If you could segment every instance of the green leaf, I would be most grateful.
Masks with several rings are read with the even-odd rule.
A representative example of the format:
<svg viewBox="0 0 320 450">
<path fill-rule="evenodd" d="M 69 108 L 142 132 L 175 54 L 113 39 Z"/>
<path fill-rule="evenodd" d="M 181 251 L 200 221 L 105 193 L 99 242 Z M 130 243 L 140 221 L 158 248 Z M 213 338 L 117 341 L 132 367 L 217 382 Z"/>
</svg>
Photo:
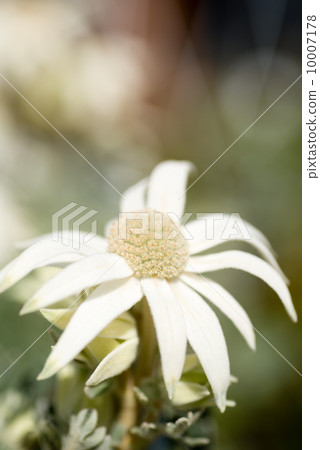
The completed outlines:
<svg viewBox="0 0 320 450">
<path fill-rule="evenodd" d="M 199 437 L 185 437 L 184 436 L 183 441 L 188 447 L 190 447 L 194 448 L 195 447 L 208 445 L 210 442 L 211 441 L 207 438 Z"/>
<path fill-rule="evenodd" d="M 197 383 L 189 382 L 179 381 L 176 387 L 172 400 L 175 405 L 179 406 L 191 403 L 197 402 L 210 395 L 210 392 L 207 387 Z"/>
<path fill-rule="evenodd" d="M 95 428 L 97 424 L 98 417 L 97 415 L 97 411 L 93 409 L 82 409 L 77 416 L 72 416 L 70 422 L 70 434 L 77 436 L 81 440 L 91 433 Z"/>
<path fill-rule="evenodd" d="M 90 449 L 95 447 L 102 443 L 105 437 L 106 431 L 107 430 L 103 427 L 99 427 L 94 430 L 93 433 L 88 436 L 84 439 L 82 443 L 85 449 Z"/>
<path fill-rule="evenodd" d="M 91 399 L 95 398 L 105 393 L 112 387 L 114 380 L 115 379 L 109 379 L 95 386 L 87 386 L 83 389 L 87 397 Z"/>
<path fill-rule="evenodd" d="M 111 440 L 109 436 L 106 436 L 106 431 L 105 427 L 96 428 L 98 420 L 98 415 L 96 409 L 83 409 L 78 414 L 71 417 L 70 422 L 70 426 L 68 435 L 63 437 L 62 442 L 62 450 L 87 450 L 91 449 L 100 450 L 107 450 L 111 449 Z"/>
<path fill-rule="evenodd" d="M 111 450 L 113 448 L 112 443 L 112 441 L 111 436 L 106 436 L 102 443 L 97 447 L 96 448 L 95 450 Z"/>
<path fill-rule="evenodd" d="M 146 405 L 150 402 L 149 399 L 145 393 L 139 388 L 135 386 L 133 389 L 136 397 L 139 402 L 144 405 Z"/>
<path fill-rule="evenodd" d="M 174 433 L 177 434 L 183 434 L 187 429 L 190 425 L 190 421 L 186 418 L 185 417 L 181 417 L 175 422 L 175 426 Z"/>
</svg>

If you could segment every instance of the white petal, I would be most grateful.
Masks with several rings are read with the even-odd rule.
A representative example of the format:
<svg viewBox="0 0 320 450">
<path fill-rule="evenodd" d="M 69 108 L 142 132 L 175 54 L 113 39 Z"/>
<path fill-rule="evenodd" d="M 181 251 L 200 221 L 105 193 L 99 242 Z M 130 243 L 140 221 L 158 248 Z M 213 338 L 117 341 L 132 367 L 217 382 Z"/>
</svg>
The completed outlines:
<svg viewBox="0 0 320 450">
<path fill-rule="evenodd" d="M 156 166 L 151 175 L 150 180 L 148 194 L 148 207 L 160 211 L 174 213 L 180 218 L 182 217 L 184 210 L 185 202 L 186 198 L 185 191 L 187 187 L 187 180 L 190 172 L 193 168 L 193 165 L 187 161 L 165 161 Z"/>
<path fill-rule="evenodd" d="M 284 281 L 277 271 L 267 263 L 258 257 L 248 253 L 240 251 L 227 251 L 209 255 L 190 257 L 184 270 L 192 272 L 208 272 L 231 268 L 245 271 L 263 280 L 277 293 L 286 309 L 293 321 L 297 321 L 297 316 L 293 305 L 290 293 Z"/>
<path fill-rule="evenodd" d="M 213 227 L 213 240 L 215 243 L 215 238 L 222 237 L 224 236 L 224 232 L 228 223 L 228 221 L 232 219 L 232 215 L 223 213 L 209 213 L 211 214 L 206 214 L 186 224 L 187 229 L 193 237 L 195 241 L 194 245 L 195 249 L 199 248 L 198 252 L 206 249 L 206 247 L 201 249 L 201 246 L 206 244 L 202 242 L 206 235 L 206 233 L 212 232 L 212 225 Z M 252 234 L 256 239 L 260 241 L 271 249 L 271 245 L 266 237 L 262 232 L 252 225 L 242 219 L 241 219 L 249 234 Z M 205 224 L 207 220 L 208 225 Z M 207 225 L 207 230 L 205 229 Z"/>
<path fill-rule="evenodd" d="M 200 384 L 192 382 L 183 382 L 179 381 L 177 385 L 172 401 L 175 405 L 179 406 L 187 404 L 196 402 L 210 395 L 210 391 L 204 386 Z"/>
<path fill-rule="evenodd" d="M 128 313 L 124 313 L 114 320 L 105 328 L 99 333 L 99 336 L 105 338 L 109 338 L 125 340 L 134 338 L 137 336 L 137 332 L 136 323 L 132 315 Z M 73 308 L 54 308 L 50 309 L 46 308 L 40 310 L 41 314 L 50 322 L 60 329 L 64 330 L 68 324 L 71 318 L 77 310 L 77 306 Z"/>
<path fill-rule="evenodd" d="M 141 280 L 142 288 L 149 304 L 155 327 L 160 351 L 163 375 L 170 400 L 173 395 L 176 385 L 180 378 L 182 373 L 186 352 L 186 332 L 182 309 L 172 292 L 167 281 L 155 278 Z"/>
<path fill-rule="evenodd" d="M 226 394 L 230 381 L 230 371 L 228 353 L 224 336 L 219 322 L 215 314 L 202 298 L 194 291 L 179 280 L 171 283 L 174 292 L 183 308 L 187 331 L 187 336 L 191 346 L 196 353 L 211 385 L 218 407 L 223 412 L 226 405 Z"/>
<path fill-rule="evenodd" d="M 59 232 L 59 236 L 55 237 L 53 233 L 48 233 L 29 240 L 23 241 L 16 243 L 16 247 L 20 249 L 25 249 L 41 241 L 44 242 L 49 242 L 55 239 L 60 239 L 55 242 L 63 243 L 65 247 L 71 246 L 74 244 L 79 245 L 78 251 L 87 255 L 98 252 L 106 251 L 107 247 L 107 242 L 105 238 L 97 235 L 92 237 L 87 241 L 88 233 L 79 231 L 63 231 Z"/>
<path fill-rule="evenodd" d="M 126 312 L 122 314 L 109 324 L 106 328 L 102 330 L 99 336 L 107 338 L 121 339 L 124 340 L 131 339 L 137 337 L 137 329 L 136 322 L 132 315 Z"/>
<path fill-rule="evenodd" d="M 138 348 L 139 340 L 138 338 L 134 338 L 128 340 L 121 344 L 104 358 L 87 381 L 86 385 L 90 386 L 94 386 L 107 379 L 115 376 L 121 373 L 130 367 L 134 361 L 136 357 Z"/>
<path fill-rule="evenodd" d="M 107 253 L 101 253 L 87 257 L 69 266 L 56 275 L 40 288 L 30 300 L 26 303 L 21 311 L 21 315 L 50 305 L 71 295 L 79 293 L 84 289 L 89 288 L 109 280 L 126 278 L 132 275 L 132 271 L 124 259 L 115 254 Z"/>
<path fill-rule="evenodd" d="M 12 261 L 0 271 L 0 292 L 4 291 L 20 280 L 32 271 L 37 268 L 51 265 L 72 263 L 83 258 L 84 253 L 62 244 L 51 240 L 43 240 L 35 243 Z"/>
<path fill-rule="evenodd" d="M 124 199 L 121 199 L 120 208 L 120 212 L 136 212 L 142 210 L 146 208 L 145 196 L 148 183 L 148 179 L 144 179 L 139 182 L 131 187 L 126 191 L 125 191 L 123 195 Z"/>
<path fill-rule="evenodd" d="M 236 406 L 236 402 L 233 400 L 227 400 L 226 402 L 226 406 L 229 407 L 234 407 Z"/>
<path fill-rule="evenodd" d="M 89 359 L 93 359 L 98 363 L 105 358 L 107 354 L 108 354 L 115 349 L 120 345 L 118 341 L 114 339 L 103 338 L 98 335 L 89 343 L 87 345 L 85 349 L 85 353 L 89 355 Z"/>
<path fill-rule="evenodd" d="M 128 280 L 115 281 L 103 284 L 96 289 L 79 307 L 66 328 L 48 359 L 43 370 L 39 376 L 39 379 L 44 379 L 51 376 L 67 364 L 113 320 L 118 316 L 132 307 L 137 302 L 142 298 L 142 293 L 139 281 L 132 277 Z"/>
<path fill-rule="evenodd" d="M 55 309 L 41 309 L 40 311 L 43 316 L 50 322 L 60 329 L 64 330 L 68 324 L 75 312 L 76 312 L 77 308 L 57 308 Z"/>
<path fill-rule="evenodd" d="M 188 223 L 186 227 L 193 238 L 189 240 L 189 244 L 190 254 L 196 254 L 227 242 L 232 241 L 243 241 L 255 247 L 260 253 L 282 276 L 288 284 L 288 279 L 282 271 L 275 257 L 270 244 L 265 236 L 260 231 L 250 224 L 248 222 L 242 221 L 247 231 L 247 235 L 239 234 L 234 234 L 227 238 L 222 237 L 231 216 L 224 214 L 222 219 L 219 214 L 208 214 L 208 215 L 192 222 Z M 214 235 L 213 239 L 208 239 L 206 236 L 207 233 L 205 220 L 210 220 L 210 224 L 214 219 Z"/>
<path fill-rule="evenodd" d="M 246 312 L 234 297 L 220 285 L 203 277 L 200 277 L 195 274 L 188 273 L 181 275 L 180 279 L 186 283 L 205 297 L 214 305 L 218 307 L 234 324 L 236 326 L 247 342 L 250 348 L 255 349 L 255 336 L 252 324 Z"/>
</svg>

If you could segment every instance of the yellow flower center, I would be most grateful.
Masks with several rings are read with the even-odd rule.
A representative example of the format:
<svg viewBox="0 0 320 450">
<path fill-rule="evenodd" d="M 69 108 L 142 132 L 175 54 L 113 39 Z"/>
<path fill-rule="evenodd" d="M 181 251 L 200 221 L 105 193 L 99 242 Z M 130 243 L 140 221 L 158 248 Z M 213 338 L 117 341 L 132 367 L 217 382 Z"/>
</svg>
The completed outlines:
<svg viewBox="0 0 320 450">
<path fill-rule="evenodd" d="M 181 229 L 167 214 L 153 210 L 145 210 L 134 213 L 124 213 L 120 214 L 120 218 L 111 226 L 108 236 L 109 252 L 115 253 L 123 257 L 134 272 L 134 275 L 139 278 L 155 277 L 169 279 L 176 277 L 182 273 L 189 255 L 187 241 L 182 234 Z"/>
</svg>

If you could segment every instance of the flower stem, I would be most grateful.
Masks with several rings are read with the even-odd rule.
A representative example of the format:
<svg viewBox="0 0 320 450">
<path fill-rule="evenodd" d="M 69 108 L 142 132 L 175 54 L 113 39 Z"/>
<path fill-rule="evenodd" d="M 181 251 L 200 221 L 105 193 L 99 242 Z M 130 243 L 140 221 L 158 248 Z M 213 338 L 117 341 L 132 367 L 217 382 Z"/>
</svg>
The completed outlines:
<svg viewBox="0 0 320 450">
<path fill-rule="evenodd" d="M 137 363 L 135 377 L 136 385 L 140 385 L 139 384 L 142 378 L 151 376 L 153 372 L 155 360 L 156 344 L 156 339 L 152 316 L 146 299 L 144 297 L 141 302 L 142 311 L 139 325 L 140 345 L 140 351 L 139 358 Z"/>
<path fill-rule="evenodd" d="M 143 297 L 141 307 L 142 307 L 141 314 L 137 320 L 139 329 L 140 339 L 140 351 L 135 371 L 134 376 L 130 370 L 125 374 L 125 385 L 122 397 L 121 407 L 118 420 L 125 433 L 120 446 L 121 450 L 144 448 L 146 443 L 136 436 L 130 435 L 130 430 L 133 426 L 138 425 L 140 413 L 140 406 L 136 399 L 133 387 L 138 386 L 143 378 L 151 376 L 154 370 L 156 343 L 156 338 L 151 313 L 147 301 Z"/>
<path fill-rule="evenodd" d="M 125 433 L 122 440 L 120 448 L 123 450 L 128 450 L 132 448 L 132 439 L 133 437 L 130 433 L 130 428 L 136 425 L 138 412 L 138 407 L 133 388 L 134 386 L 134 381 L 132 376 L 128 371 L 126 374 L 126 382 L 123 393 L 122 397 L 122 401 L 121 408 L 119 415 L 118 420 Z"/>
</svg>

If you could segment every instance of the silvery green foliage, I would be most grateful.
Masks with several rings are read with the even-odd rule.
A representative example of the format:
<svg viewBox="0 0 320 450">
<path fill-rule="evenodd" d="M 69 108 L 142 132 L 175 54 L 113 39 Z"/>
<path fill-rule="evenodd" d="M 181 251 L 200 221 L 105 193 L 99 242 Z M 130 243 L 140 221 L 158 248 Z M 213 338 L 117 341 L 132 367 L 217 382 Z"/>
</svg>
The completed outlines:
<svg viewBox="0 0 320 450">
<path fill-rule="evenodd" d="M 87 397 L 91 399 L 93 399 L 103 394 L 104 394 L 112 387 L 114 379 L 110 379 L 101 383 L 96 386 L 87 386 L 84 388 L 84 392 Z"/>
<path fill-rule="evenodd" d="M 209 439 L 200 437 L 195 437 L 185 436 L 186 431 L 194 424 L 198 421 L 201 415 L 201 412 L 188 412 L 187 417 L 182 417 L 173 422 L 169 422 L 162 424 L 157 423 L 143 422 L 140 426 L 131 428 L 131 433 L 148 440 L 154 440 L 158 436 L 166 436 L 189 447 L 194 447 L 206 445 L 210 443 Z"/>
<path fill-rule="evenodd" d="M 105 427 L 97 427 L 98 417 L 97 411 L 94 409 L 83 409 L 78 414 L 71 417 L 68 435 L 63 437 L 62 444 L 62 450 L 83 450 L 87 449 L 102 450 L 111 450 L 111 437 L 107 435 Z"/>
</svg>

